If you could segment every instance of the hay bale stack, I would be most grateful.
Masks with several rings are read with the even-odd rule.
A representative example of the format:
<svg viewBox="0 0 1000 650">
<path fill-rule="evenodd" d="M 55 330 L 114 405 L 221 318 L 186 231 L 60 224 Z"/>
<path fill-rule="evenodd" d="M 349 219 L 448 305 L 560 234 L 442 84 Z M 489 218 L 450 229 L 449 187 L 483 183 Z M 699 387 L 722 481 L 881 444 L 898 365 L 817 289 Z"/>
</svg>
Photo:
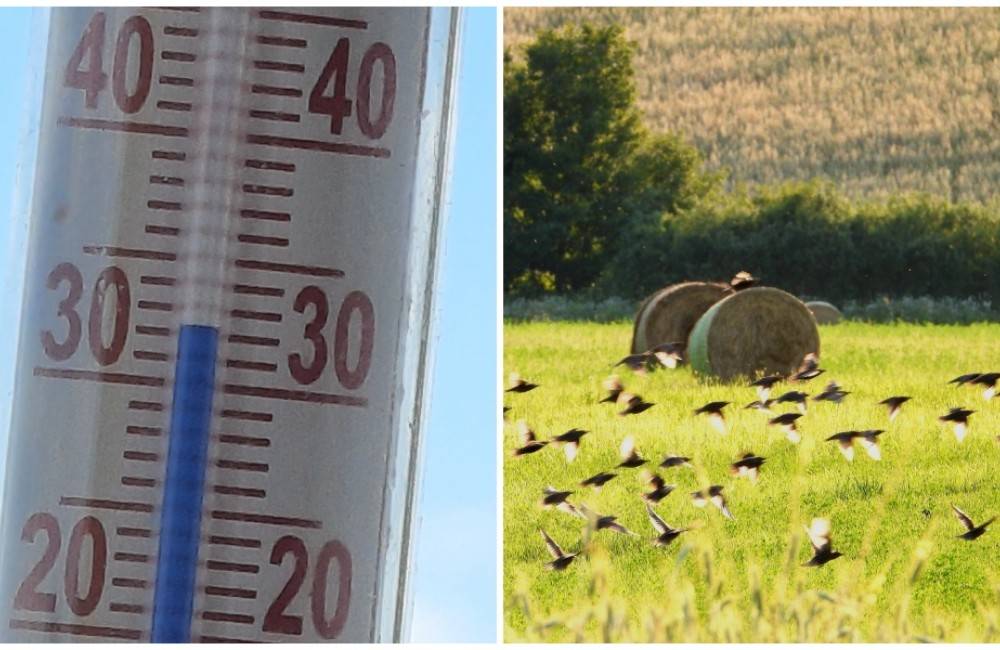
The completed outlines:
<svg viewBox="0 0 1000 650">
<path fill-rule="evenodd" d="M 840 322 L 843 318 L 842 312 L 833 305 L 827 302 L 821 301 L 812 301 L 804 304 L 809 308 L 818 324 L 834 324 Z"/>
<path fill-rule="evenodd" d="M 805 355 L 811 352 L 819 354 L 820 341 L 816 321 L 809 309 L 798 298 L 778 289 L 766 287 L 748 289 L 729 296 L 712 306 L 699 320 L 691 332 L 688 343 L 688 360 L 696 372 L 727 380 L 764 374 L 789 374 L 796 370 Z"/>
<path fill-rule="evenodd" d="M 686 282 L 669 286 L 648 297 L 640 307 L 635 320 L 631 350 L 633 354 L 646 351 L 660 344 L 686 341 L 691 330 L 700 317 L 714 304 L 734 291 L 727 284 L 703 282 Z"/>
</svg>

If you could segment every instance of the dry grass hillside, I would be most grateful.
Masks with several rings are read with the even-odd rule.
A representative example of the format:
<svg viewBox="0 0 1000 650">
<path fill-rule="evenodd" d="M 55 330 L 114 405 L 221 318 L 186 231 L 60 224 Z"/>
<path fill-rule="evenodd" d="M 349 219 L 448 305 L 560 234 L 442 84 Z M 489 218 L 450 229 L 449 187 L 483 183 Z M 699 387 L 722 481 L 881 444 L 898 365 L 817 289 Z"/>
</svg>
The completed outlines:
<svg viewBox="0 0 1000 650">
<path fill-rule="evenodd" d="M 637 46 L 637 89 L 641 106 L 652 129 L 679 131 L 700 149 L 712 168 L 728 167 L 731 182 L 771 182 L 820 176 L 832 179 L 853 196 L 877 197 L 900 191 L 925 191 L 954 199 L 987 201 L 1000 193 L 1000 8 L 954 9 L 841 8 L 837 9 L 765 8 L 674 8 L 652 9 L 609 8 L 509 9 L 504 10 L 505 45 L 514 49 L 530 40 L 537 30 L 583 20 L 598 24 L 620 23 Z"/>
</svg>

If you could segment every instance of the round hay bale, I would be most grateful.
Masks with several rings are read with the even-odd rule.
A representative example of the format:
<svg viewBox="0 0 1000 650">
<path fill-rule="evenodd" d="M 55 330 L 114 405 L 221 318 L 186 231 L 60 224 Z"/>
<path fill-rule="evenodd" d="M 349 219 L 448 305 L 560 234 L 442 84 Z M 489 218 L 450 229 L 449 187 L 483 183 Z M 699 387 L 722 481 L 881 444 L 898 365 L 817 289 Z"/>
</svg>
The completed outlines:
<svg viewBox="0 0 1000 650">
<path fill-rule="evenodd" d="M 759 373 L 787 375 L 795 371 L 807 353 L 819 353 L 820 341 L 816 321 L 811 312 L 801 300 L 785 292 L 771 287 L 758 287 L 744 290 L 727 297 L 712 306 L 699 320 L 691 332 L 688 342 L 687 355 L 689 362 L 696 372 L 729 380 L 739 377 L 751 377 Z"/>
<path fill-rule="evenodd" d="M 732 288 L 725 284 L 694 281 L 671 285 L 653 294 L 644 301 L 637 314 L 634 325 L 631 354 L 644 352 L 660 344 L 675 342 L 685 342 L 695 323 L 712 305 L 733 292 Z"/>
<path fill-rule="evenodd" d="M 843 318 L 842 312 L 833 305 L 827 302 L 821 301 L 813 301 L 805 303 L 807 308 L 811 311 L 815 319 L 818 324 L 834 324 L 840 322 Z"/>
</svg>

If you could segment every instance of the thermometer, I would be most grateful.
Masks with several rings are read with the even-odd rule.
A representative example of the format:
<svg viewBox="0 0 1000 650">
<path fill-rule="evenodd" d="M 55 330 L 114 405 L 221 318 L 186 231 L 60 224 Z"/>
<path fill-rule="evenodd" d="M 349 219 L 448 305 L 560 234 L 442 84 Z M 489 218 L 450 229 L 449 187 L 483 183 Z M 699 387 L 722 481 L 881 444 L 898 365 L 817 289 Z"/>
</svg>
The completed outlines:
<svg viewBox="0 0 1000 650">
<path fill-rule="evenodd" d="M 29 224 L 25 282 L 0 534 L 0 635 L 5 641 L 288 642 L 399 640 L 405 633 L 407 582 L 436 273 L 449 154 L 459 10 L 415 8 L 158 8 L 55 8 L 49 15 L 44 87 Z"/>
</svg>

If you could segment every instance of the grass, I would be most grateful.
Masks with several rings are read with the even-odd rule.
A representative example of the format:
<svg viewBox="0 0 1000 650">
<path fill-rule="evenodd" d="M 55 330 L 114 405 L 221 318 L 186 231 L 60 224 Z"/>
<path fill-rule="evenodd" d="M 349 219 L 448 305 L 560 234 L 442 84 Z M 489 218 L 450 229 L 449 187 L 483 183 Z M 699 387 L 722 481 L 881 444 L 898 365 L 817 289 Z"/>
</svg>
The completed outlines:
<svg viewBox="0 0 1000 650">
<path fill-rule="evenodd" d="M 729 169 L 732 182 L 771 183 L 795 179 L 830 178 L 854 197 L 879 197 L 907 191 L 929 192 L 953 200 L 988 200 L 994 196 L 1000 173 L 995 134 L 1000 125 L 1000 24 L 998 8 L 646 8 L 511 8 L 504 10 L 504 43 L 516 56 L 539 29 L 586 21 L 599 25 L 621 24 L 637 48 L 636 67 L 639 104 L 653 130 L 680 132 L 701 151 L 712 169 Z"/>
<path fill-rule="evenodd" d="M 957 374 L 1000 367 L 1000 327 L 993 325 L 949 326 L 843 324 L 822 328 L 822 365 L 828 373 L 805 387 L 815 394 L 830 377 L 852 392 L 842 404 L 812 403 L 801 427 L 804 441 L 796 447 L 765 425 L 762 413 L 729 407 L 730 433 L 724 437 L 690 412 L 710 400 L 727 400 L 739 407 L 756 398 L 750 388 L 697 379 L 687 368 L 640 377 L 624 371 L 623 381 L 657 406 L 639 416 L 617 417 L 613 406 L 597 403 L 609 366 L 628 350 L 631 324 L 619 323 L 506 323 L 503 365 L 542 386 L 531 393 L 504 395 L 511 409 L 504 426 L 504 585 L 506 640 L 511 641 L 999 641 L 1000 629 L 1000 523 L 974 543 L 955 538 L 962 531 L 948 504 L 956 503 L 978 521 L 1000 513 L 1000 403 L 985 403 L 978 390 L 946 385 Z M 619 442 L 632 434 L 643 456 L 657 462 L 670 451 L 692 457 L 695 467 L 658 471 L 678 488 L 656 508 L 670 525 L 697 528 L 664 550 L 651 546 L 652 531 L 639 496 L 641 470 L 625 469 L 598 494 L 575 487 L 581 479 L 617 464 Z M 639 539 L 603 531 L 586 537 L 582 520 L 538 506 L 542 487 L 551 484 L 560 489 L 578 489 L 575 499 L 604 514 L 615 514 Z M 514 460 L 518 419 L 525 419 L 540 436 L 553 436 L 575 426 L 591 431 L 571 465 L 557 448 Z M 850 465 L 824 437 L 840 430 L 884 427 L 882 462 L 874 462 L 861 451 Z M 845 556 L 817 570 L 798 566 L 810 557 L 802 525 L 817 515 L 832 521 L 834 547 Z M 694 509 L 687 493 L 711 483 L 722 483 L 736 521 L 726 521 L 715 508 Z M 756 487 L 728 475 L 727 465 L 746 449 L 768 458 Z M 537 530 L 542 526 L 566 551 L 587 551 L 563 573 L 544 571 L 548 557 Z M 957 404 L 975 409 L 968 436 L 961 445 L 935 418 Z M 914 397 L 891 426 L 876 401 L 898 393 Z"/>
</svg>

